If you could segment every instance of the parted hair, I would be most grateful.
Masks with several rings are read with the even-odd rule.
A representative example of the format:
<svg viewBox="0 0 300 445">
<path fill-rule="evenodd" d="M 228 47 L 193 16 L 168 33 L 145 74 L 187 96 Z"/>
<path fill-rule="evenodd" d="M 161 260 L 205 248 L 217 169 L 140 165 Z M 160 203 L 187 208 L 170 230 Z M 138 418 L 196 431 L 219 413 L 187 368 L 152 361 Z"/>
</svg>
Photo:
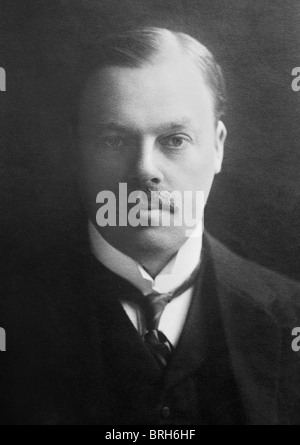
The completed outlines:
<svg viewBox="0 0 300 445">
<path fill-rule="evenodd" d="M 181 51 L 192 60 L 199 69 L 208 87 L 210 88 L 214 98 L 216 120 L 218 120 L 225 114 L 226 106 L 226 86 L 224 76 L 221 68 L 208 48 L 194 38 L 184 33 L 171 31 L 167 29 L 154 27 L 143 27 L 128 30 L 106 36 L 105 38 L 97 39 L 85 50 L 85 53 L 80 65 L 81 72 L 79 89 L 82 89 L 90 75 L 97 70 L 105 67 L 114 66 L 132 68 L 138 68 L 148 63 L 153 61 L 160 56 L 170 48 L 170 44 L 178 46 L 179 56 Z"/>
</svg>

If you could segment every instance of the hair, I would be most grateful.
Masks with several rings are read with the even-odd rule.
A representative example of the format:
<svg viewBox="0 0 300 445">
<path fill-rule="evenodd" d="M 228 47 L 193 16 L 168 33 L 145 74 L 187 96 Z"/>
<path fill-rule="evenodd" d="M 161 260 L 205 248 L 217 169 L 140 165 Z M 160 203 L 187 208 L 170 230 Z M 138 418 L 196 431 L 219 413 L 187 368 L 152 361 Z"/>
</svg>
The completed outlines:
<svg viewBox="0 0 300 445">
<path fill-rule="evenodd" d="M 132 29 L 107 36 L 103 39 L 96 39 L 85 51 L 84 57 L 80 64 L 79 91 L 81 92 L 85 84 L 94 71 L 105 67 L 114 66 L 130 68 L 139 68 L 150 62 L 151 63 L 169 51 L 171 45 L 184 52 L 199 69 L 208 87 L 210 88 L 214 98 L 215 114 L 217 121 L 225 114 L 227 97 L 225 80 L 221 68 L 208 48 L 192 37 L 186 34 L 178 32 L 174 32 L 167 29 L 154 27 L 144 27 Z"/>
</svg>

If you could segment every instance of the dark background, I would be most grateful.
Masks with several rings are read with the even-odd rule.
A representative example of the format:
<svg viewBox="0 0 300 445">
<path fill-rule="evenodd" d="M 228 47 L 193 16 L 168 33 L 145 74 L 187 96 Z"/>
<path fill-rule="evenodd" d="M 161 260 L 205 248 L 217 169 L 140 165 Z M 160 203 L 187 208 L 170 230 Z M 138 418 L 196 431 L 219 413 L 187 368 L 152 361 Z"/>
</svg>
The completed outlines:
<svg viewBox="0 0 300 445">
<path fill-rule="evenodd" d="M 223 67 L 227 80 L 230 100 L 226 122 L 229 132 L 223 173 L 217 180 L 207 209 L 206 226 L 209 231 L 237 252 L 270 268 L 300 280 L 300 112 L 300 94 L 291 91 L 292 69 L 300 65 L 300 0 L 43 0 L 0 0 L 0 66 L 7 70 L 7 93 L 0 93 L 0 246 L 1 264 L 26 261 L 42 252 L 48 246 L 62 246 L 65 239 L 76 243 L 80 217 L 80 205 L 74 177 L 74 164 L 71 139 L 68 132 L 69 106 L 68 95 L 72 86 L 71 75 L 76 71 L 82 50 L 94 35 L 131 24 L 145 24 L 165 26 L 190 33 L 210 47 Z"/>
</svg>

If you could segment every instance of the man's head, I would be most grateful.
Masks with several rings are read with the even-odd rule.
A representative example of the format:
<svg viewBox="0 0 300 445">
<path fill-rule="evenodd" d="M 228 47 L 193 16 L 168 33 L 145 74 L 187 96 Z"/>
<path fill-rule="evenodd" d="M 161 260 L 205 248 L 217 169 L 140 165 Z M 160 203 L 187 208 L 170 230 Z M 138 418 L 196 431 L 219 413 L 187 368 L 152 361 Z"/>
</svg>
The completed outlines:
<svg viewBox="0 0 300 445">
<path fill-rule="evenodd" d="M 100 205 L 96 203 L 96 196 L 104 189 L 113 192 L 118 199 L 120 182 L 128 184 L 128 193 L 138 190 L 145 191 L 154 190 L 171 192 L 175 191 L 204 192 L 206 202 L 210 192 L 214 176 L 221 171 L 226 130 L 221 120 L 225 105 L 225 88 L 221 70 L 206 47 L 187 35 L 156 28 L 144 28 L 113 36 L 107 39 L 100 45 L 95 45 L 93 54 L 89 53 L 93 65 L 83 85 L 80 104 L 79 128 L 80 152 L 82 161 L 84 193 L 90 217 L 103 237 L 115 247 L 147 267 L 145 257 L 172 257 L 186 240 L 186 227 L 117 227 L 99 227 L 96 223 L 96 215 Z"/>
</svg>

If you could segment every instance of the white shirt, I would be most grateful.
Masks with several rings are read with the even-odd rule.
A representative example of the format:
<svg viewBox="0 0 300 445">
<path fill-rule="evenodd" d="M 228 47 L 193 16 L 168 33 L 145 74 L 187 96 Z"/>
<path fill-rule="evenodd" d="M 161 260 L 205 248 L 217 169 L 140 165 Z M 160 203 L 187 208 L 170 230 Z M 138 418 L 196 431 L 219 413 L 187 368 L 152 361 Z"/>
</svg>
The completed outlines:
<svg viewBox="0 0 300 445">
<path fill-rule="evenodd" d="M 184 281 L 189 278 L 199 264 L 202 248 L 202 243 L 203 227 L 202 223 L 198 226 L 192 237 L 188 238 L 175 257 L 171 259 L 161 272 L 153 279 L 141 265 L 109 244 L 99 233 L 90 221 L 89 226 L 89 233 L 92 252 L 101 263 L 114 273 L 125 279 L 141 291 L 145 296 L 154 292 L 163 293 L 171 292 L 178 288 Z M 191 302 L 193 291 L 193 286 L 180 296 L 172 300 L 166 307 L 162 315 L 159 326 L 159 330 L 164 333 L 172 345 L 176 347 L 183 329 Z M 145 332 L 145 328 L 139 307 L 133 304 L 121 301 L 123 307 L 132 323 L 142 336 Z"/>
</svg>

